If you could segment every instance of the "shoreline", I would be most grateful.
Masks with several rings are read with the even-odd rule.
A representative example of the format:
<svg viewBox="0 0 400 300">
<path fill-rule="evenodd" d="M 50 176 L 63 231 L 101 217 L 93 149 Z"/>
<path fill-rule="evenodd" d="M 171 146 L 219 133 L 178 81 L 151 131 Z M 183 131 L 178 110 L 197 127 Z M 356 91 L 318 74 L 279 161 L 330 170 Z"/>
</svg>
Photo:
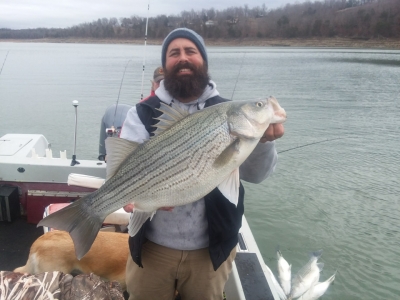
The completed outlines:
<svg viewBox="0 0 400 300">
<path fill-rule="evenodd" d="M 205 39 L 206 46 L 239 47 L 289 47 L 330 48 L 354 48 L 387 49 L 400 49 L 400 39 L 390 39 L 386 38 L 366 39 L 344 38 L 333 37 L 335 38 L 295 38 L 291 39 L 275 38 L 251 38 L 229 39 Z M 91 44 L 137 44 L 141 45 L 145 43 L 143 39 L 105 39 L 83 38 L 43 38 L 41 39 L 0 39 L 0 43 L 4 42 L 25 43 L 68 43 Z M 162 39 L 147 39 L 147 45 L 162 45 Z"/>
</svg>

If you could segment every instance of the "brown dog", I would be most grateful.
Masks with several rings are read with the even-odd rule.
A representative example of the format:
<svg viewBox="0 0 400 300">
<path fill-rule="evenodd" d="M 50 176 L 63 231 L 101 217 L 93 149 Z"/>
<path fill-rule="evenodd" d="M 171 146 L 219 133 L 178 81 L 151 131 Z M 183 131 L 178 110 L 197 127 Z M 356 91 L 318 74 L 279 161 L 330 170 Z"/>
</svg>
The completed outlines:
<svg viewBox="0 0 400 300">
<path fill-rule="evenodd" d="M 129 235 L 122 233 L 100 231 L 97 236 L 89 252 L 80 260 L 76 259 L 73 241 L 68 233 L 64 231 L 50 231 L 41 236 L 32 244 L 26 265 L 15 269 L 14 272 L 34 274 L 52 271 L 60 271 L 67 274 L 85 273 L 86 274 L 93 273 L 106 280 L 119 282 L 123 290 L 126 290 L 125 275 L 125 271 L 127 260 L 129 254 L 128 239 Z"/>
</svg>

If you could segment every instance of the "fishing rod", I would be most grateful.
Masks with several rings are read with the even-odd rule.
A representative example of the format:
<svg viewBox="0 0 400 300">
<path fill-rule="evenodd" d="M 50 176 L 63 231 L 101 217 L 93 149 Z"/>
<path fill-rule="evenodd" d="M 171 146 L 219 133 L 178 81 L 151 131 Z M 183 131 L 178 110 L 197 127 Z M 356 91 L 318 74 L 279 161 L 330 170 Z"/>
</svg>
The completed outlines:
<svg viewBox="0 0 400 300">
<path fill-rule="evenodd" d="M 142 76 L 141 93 L 141 100 L 143 100 L 143 89 L 144 81 L 145 63 L 146 54 L 147 36 L 148 28 L 149 12 L 150 2 L 149 0 L 148 7 L 147 16 L 146 20 L 145 37 L 144 47 L 143 62 Z"/>
<path fill-rule="evenodd" d="M 7 53 L 2 65 L 1 69 L 0 70 L 0 76 L 2 72 L 2 70 L 3 68 L 7 58 L 9 51 L 7 51 Z"/>
<path fill-rule="evenodd" d="M 124 70 L 120 85 L 119 91 L 115 107 L 114 115 L 112 124 L 111 128 L 107 128 L 106 131 L 109 136 L 113 136 L 116 132 L 118 135 L 118 133 L 115 129 L 115 123 L 116 117 L 119 101 L 120 93 L 121 91 L 124 78 L 128 65 L 132 60 L 129 60 L 126 64 Z M 145 55 L 146 51 L 145 50 L 147 43 L 147 38 L 149 13 L 150 1 L 148 4 L 148 8 L 146 21 L 145 38 L 144 48 L 143 61 L 142 75 L 141 96 L 141 101 L 143 98 L 143 89 L 144 81 L 145 61 Z"/>
<path fill-rule="evenodd" d="M 114 115 L 113 119 L 112 128 L 114 128 L 115 121 L 116 117 L 117 110 L 119 102 L 120 94 L 124 78 L 128 65 L 132 60 L 128 60 L 128 61 L 125 66 L 123 74 L 121 81 L 118 95 L 116 103 Z"/>
<path fill-rule="evenodd" d="M 244 58 L 246 54 L 246 52 L 245 52 L 242 58 L 242 59 L 238 75 L 236 79 L 236 83 L 235 83 L 233 91 L 231 96 L 231 100 L 233 100 L 233 96 L 235 92 L 235 91 L 238 81 L 240 75 L 244 60 Z"/>
<path fill-rule="evenodd" d="M 302 145 L 291 148 L 277 152 L 278 154 L 290 151 L 296 149 L 301 148 L 312 145 L 327 142 L 341 139 L 352 138 L 350 137 L 338 137 L 340 138 L 336 138 L 328 139 L 320 141 L 309 143 Z"/>
</svg>

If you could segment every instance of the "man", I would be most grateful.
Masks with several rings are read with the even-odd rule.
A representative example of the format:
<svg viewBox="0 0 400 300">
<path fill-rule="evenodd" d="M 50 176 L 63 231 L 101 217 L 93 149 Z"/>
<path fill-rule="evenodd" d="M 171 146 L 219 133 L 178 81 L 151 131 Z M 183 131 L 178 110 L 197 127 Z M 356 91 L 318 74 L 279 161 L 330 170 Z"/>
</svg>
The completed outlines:
<svg viewBox="0 0 400 300">
<path fill-rule="evenodd" d="M 151 221 L 147 220 L 138 233 L 129 239 L 131 255 L 128 259 L 126 272 L 127 288 L 131 299 L 173 299 L 176 289 L 183 299 L 222 299 L 223 289 L 232 268 L 232 262 L 235 256 L 239 230 L 244 209 L 243 205 L 244 191 L 242 184 L 239 191 L 239 201 L 237 206 L 232 205 L 220 192 L 217 188 L 203 198 L 191 204 L 160 210 L 156 213 Z M 149 138 L 155 129 L 151 126 L 157 122 L 154 118 L 162 114 L 157 110 L 161 101 L 169 105 L 173 102 L 181 108 L 191 113 L 209 106 L 228 101 L 220 97 L 215 84 L 208 76 L 208 59 L 203 39 L 194 31 L 184 28 L 180 28 L 171 32 L 165 39 L 162 46 L 162 64 L 164 72 L 164 79 L 153 97 L 131 109 L 128 113 L 120 137 L 141 143 Z M 240 168 L 240 179 L 247 181 L 257 183 L 265 179 L 274 169 L 277 159 L 277 154 L 273 140 L 282 136 L 284 132 L 282 124 L 273 124 L 267 129 L 259 144 Z M 124 207 L 126 211 L 132 211 L 132 204 Z"/>
<path fill-rule="evenodd" d="M 155 96 L 155 92 L 158 88 L 160 85 L 161 80 L 165 79 L 164 78 L 164 75 L 162 67 L 158 67 L 154 70 L 153 79 L 151 82 L 152 86 L 151 87 L 151 92 L 149 96 L 144 99 L 143 99 L 139 102 L 142 102 L 148 100 L 150 97 Z"/>
<path fill-rule="evenodd" d="M 106 110 L 103 116 L 101 121 L 101 125 L 99 137 L 99 154 L 98 159 L 102 161 L 106 161 L 106 154 L 105 139 L 109 136 L 118 135 L 120 131 L 127 114 L 127 113 L 132 107 L 131 105 L 123 104 L 111 104 Z"/>
</svg>

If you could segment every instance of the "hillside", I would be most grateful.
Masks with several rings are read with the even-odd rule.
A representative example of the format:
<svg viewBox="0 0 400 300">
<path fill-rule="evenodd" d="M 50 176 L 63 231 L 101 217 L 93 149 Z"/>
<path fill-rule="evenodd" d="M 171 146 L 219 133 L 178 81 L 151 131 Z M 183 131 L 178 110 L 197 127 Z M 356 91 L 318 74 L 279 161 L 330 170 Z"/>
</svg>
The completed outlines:
<svg viewBox="0 0 400 300">
<path fill-rule="evenodd" d="M 298 46 L 343 47 L 363 47 L 399 49 L 400 33 L 400 0 L 327 0 L 290 5 L 278 9 L 270 10 L 265 6 L 250 8 L 246 5 L 242 7 L 232 7 L 218 12 L 212 8 L 199 11 L 184 11 L 177 15 L 161 15 L 148 19 L 148 43 L 158 43 L 173 29 L 179 27 L 188 27 L 201 34 L 210 45 Z M 44 28 L 13 30 L 4 28 L 0 29 L 0 41 L 33 41 L 52 42 L 131 43 L 143 43 L 146 29 L 146 19 L 138 16 L 132 16 L 128 18 L 104 18 L 88 23 L 81 24 L 67 28 Z"/>
</svg>

